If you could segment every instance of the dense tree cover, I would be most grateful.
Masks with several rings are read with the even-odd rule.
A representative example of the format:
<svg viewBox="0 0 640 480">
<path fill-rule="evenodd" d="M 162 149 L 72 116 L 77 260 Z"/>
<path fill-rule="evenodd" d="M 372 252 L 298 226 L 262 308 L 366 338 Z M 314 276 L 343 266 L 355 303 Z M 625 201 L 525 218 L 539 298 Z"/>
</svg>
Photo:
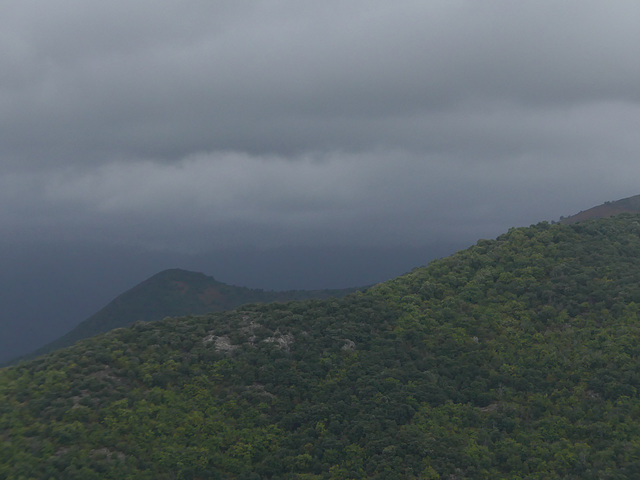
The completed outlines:
<svg viewBox="0 0 640 480">
<path fill-rule="evenodd" d="M 467 478 L 554 479 L 623 479 L 640 477 L 640 226 L 640 216 L 625 216 L 571 225 L 540 224 L 515 230 L 368 290 L 340 299 L 246 306 L 237 311 L 138 324 L 85 340 L 72 347 L 0 371 L 0 478 L 139 479 L 458 479 Z"/>
<path fill-rule="evenodd" d="M 65 347 L 72 345 L 79 340 L 122 327 L 128 326 L 138 321 L 155 321 L 168 317 L 219 312 L 236 308 L 244 304 L 260 302 L 264 303 L 311 299 L 323 299 L 331 297 L 340 297 L 355 292 L 355 288 L 343 289 L 273 291 L 228 285 L 202 273 L 188 271 L 180 269 L 169 269 L 155 275 L 120 295 L 107 305 L 66 334 L 29 355 L 25 355 L 22 359 L 27 359 Z"/>
</svg>

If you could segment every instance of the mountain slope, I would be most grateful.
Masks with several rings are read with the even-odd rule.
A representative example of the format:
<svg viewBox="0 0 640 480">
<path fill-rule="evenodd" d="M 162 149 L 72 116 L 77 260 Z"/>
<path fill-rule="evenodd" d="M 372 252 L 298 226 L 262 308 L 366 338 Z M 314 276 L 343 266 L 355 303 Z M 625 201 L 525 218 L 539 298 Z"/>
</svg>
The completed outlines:
<svg viewBox="0 0 640 480">
<path fill-rule="evenodd" d="M 563 217 L 560 219 L 560 223 L 569 224 L 581 221 L 602 218 L 606 218 L 624 213 L 636 213 L 640 212 L 640 195 L 634 196 L 615 201 L 607 202 L 574 215 L 567 217 Z"/>
<path fill-rule="evenodd" d="M 623 215 L 612 218 L 567 225 L 545 223 L 515 230 L 368 290 L 339 299 L 250 306 L 229 312 L 140 324 L 79 342 L 74 346 L 0 372 L 0 478 L 175 478 L 300 479 L 429 478 L 626 479 L 640 476 L 640 215 Z"/>
<path fill-rule="evenodd" d="M 81 339 L 90 337 L 117 328 L 128 326 L 138 321 L 154 321 L 166 317 L 216 312 L 232 309 L 247 303 L 283 301 L 344 296 L 356 289 L 306 291 L 302 290 L 284 291 L 268 291 L 228 285 L 203 274 L 179 269 L 169 269 L 155 275 L 120 295 L 107 305 L 66 334 L 23 358 L 30 358 L 71 345 Z"/>
</svg>

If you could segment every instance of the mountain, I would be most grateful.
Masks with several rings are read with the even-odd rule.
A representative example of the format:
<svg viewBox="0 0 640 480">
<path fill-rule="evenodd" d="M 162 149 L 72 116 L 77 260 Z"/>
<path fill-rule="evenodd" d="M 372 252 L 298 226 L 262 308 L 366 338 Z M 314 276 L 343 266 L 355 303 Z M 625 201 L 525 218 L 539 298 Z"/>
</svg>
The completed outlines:
<svg viewBox="0 0 640 480">
<path fill-rule="evenodd" d="M 79 340 L 117 328 L 128 326 L 138 321 L 153 321 L 172 316 L 209 313 L 232 309 L 247 303 L 263 303 L 345 296 L 356 289 L 328 290 L 314 290 L 268 291 L 228 285 L 203 274 L 180 269 L 169 269 L 155 275 L 122 294 L 62 337 L 42 347 L 31 354 L 21 358 L 30 358 L 71 345 Z"/>
<path fill-rule="evenodd" d="M 568 225 L 542 223 L 526 228 L 514 228 L 494 240 L 479 240 L 475 246 L 367 290 L 336 299 L 248 305 L 232 311 L 142 323 L 80 341 L 73 346 L 0 371 L 0 478 L 131 479 L 618 479 L 640 478 L 640 215 L 626 214 Z"/>
<path fill-rule="evenodd" d="M 610 201 L 568 217 L 561 217 L 560 223 L 568 224 L 591 219 L 606 218 L 623 213 L 636 213 L 640 212 L 640 195 L 634 196 L 615 201 Z"/>
</svg>

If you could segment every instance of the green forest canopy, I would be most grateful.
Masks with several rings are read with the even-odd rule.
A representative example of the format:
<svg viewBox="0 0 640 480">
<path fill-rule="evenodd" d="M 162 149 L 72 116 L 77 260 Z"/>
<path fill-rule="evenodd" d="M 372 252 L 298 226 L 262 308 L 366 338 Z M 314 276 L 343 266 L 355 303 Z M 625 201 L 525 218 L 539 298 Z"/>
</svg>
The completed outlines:
<svg viewBox="0 0 640 480">
<path fill-rule="evenodd" d="M 543 223 L 517 229 L 362 292 L 337 299 L 246 306 L 236 311 L 143 323 L 108 333 L 0 372 L 0 477 L 10 479 L 84 479 L 325 479 L 404 478 L 617 479 L 640 478 L 640 322 L 640 216 L 623 216 L 569 225 Z"/>
</svg>

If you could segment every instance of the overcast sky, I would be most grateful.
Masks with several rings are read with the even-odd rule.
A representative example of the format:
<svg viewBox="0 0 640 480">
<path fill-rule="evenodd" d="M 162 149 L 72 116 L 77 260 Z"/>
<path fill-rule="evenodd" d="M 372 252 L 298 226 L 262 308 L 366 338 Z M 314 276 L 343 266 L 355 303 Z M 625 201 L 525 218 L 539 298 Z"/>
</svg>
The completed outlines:
<svg viewBox="0 0 640 480">
<path fill-rule="evenodd" d="M 346 245 L 420 244 L 439 237 L 496 235 L 506 228 L 559 217 L 596 204 L 639 193 L 640 109 L 640 8 L 635 2 L 567 1 L 300 1 L 109 1 L 3 1 L 0 19 L 0 214 L 4 238 L 87 239 L 188 252 L 219 246 Z"/>
<path fill-rule="evenodd" d="M 5 249 L 25 243 L 94 244 L 180 254 L 198 254 L 217 249 L 324 248 L 328 247 L 417 248 L 435 242 L 468 242 L 500 234 L 508 228 L 554 219 L 604 202 L 640 193 L 640 61 L 640 5 L 631 1 L 480 1 L 276 0 L 269 1 L 153 0 L 90 2 L 83 0 L 4 0 L 0 5 L 0 224 Z"/>
</svg>

